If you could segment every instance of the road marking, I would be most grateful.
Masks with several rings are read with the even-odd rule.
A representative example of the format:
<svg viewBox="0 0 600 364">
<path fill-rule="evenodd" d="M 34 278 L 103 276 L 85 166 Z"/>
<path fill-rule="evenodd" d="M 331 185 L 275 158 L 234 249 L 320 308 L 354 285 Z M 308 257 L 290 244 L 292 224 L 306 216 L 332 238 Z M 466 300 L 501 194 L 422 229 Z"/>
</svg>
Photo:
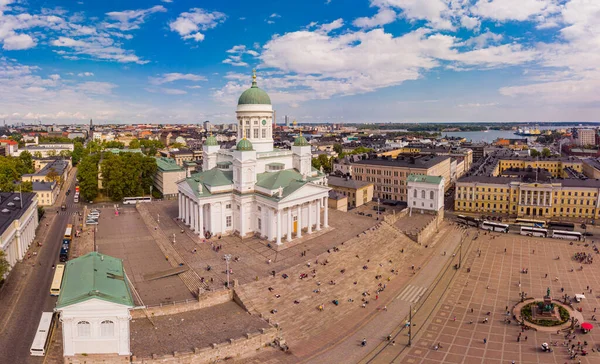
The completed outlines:
<svg viewBox="0 0 600 364">
<path fill-rule="evenodd" d="M 416 286 L 412 285 L 409 285 L 395 298 L 405 301 L 413 303 L 417 303 L 423 295 L 427 290 L 427 287 Z"/>
</svg>

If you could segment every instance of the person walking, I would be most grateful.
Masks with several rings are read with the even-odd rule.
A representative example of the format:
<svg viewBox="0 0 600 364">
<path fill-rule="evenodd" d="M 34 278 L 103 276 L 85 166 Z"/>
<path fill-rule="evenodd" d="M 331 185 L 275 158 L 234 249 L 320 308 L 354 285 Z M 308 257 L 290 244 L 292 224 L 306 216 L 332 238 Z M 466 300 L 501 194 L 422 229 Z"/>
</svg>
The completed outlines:
<svg viewBox="0 0 600 364">
<path fill-rule="evenodd" d="M 487 342 L 487 338 L 484 338 L 483 341 L 484 344 L 488 343 Z"/>
</svg>

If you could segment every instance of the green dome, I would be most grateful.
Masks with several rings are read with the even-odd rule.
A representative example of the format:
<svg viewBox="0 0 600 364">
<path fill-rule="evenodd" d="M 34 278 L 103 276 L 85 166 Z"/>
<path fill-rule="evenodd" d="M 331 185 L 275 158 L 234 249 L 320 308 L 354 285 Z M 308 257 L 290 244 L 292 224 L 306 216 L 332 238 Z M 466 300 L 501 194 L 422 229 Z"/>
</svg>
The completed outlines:
<svg viewBox="0 0 600 364">
<path fill-rule="evenodd" d="M 252 144 L 248 139 L 244 138 L 237 143 L 237 150 L 240 151 L 249 151 L 253 150 L 253 148 Z"/>
<path fill-rule="evenodd" d="M 271 101 L 270 98 L 266 92 L 258 87 L 256 81 L 256 76 L 257 75 L 253 74 L 253 79 L 252 86 L 241 94 L 238 101 L 238 105 L 255 104 L 262 104 L 271 105 Z"/>
<path fill-rule="evenodd" d="M 309 144 L 306 138 L 300 134 L 299 136 L 295 138 L 294 142 L 294 146 L 309 146 Z"/>
<path fill-rule="evenodd" d="M 211 134 L 205 141 L 204 145 L 209 146 L 218 146 L 218 142 L 215 137 Z"/>
</svg>

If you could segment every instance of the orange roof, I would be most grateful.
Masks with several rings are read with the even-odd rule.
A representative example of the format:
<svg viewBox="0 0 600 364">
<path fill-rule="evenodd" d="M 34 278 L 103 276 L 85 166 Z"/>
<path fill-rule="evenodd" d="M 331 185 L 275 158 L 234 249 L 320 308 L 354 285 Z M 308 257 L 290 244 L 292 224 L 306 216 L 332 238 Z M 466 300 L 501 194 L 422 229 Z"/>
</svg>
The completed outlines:
<svg viewBox="0 0 600 364">
<path fill-rule="evenodd" d="M 14 141 L 15 140 L 4 139 L 0 139 L 0 143 L 4 143 L 12 145 L 18 145 L 18 142 Z"/>
</svg>

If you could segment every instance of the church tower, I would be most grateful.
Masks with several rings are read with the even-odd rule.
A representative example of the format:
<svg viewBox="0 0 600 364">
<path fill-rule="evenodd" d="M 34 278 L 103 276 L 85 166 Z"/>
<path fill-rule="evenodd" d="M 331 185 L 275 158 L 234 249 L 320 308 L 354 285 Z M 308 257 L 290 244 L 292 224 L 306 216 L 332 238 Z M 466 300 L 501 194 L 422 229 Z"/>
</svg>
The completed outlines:
<svg viewBox="0 0 600 364">
<path fill-rule="evenodd" d="M 220 147 L 215 137 L 211 133 L 209 137 L 205 141 L 202 147 L 203 153 L 203 161 L 202 170 L 206 171 L 216 167 L 217 161 L 217 154 L 220 148 Z"/>
<path fill-rule="evenodd" d="M 253 145 L 253 149 L 257 152 L 269 152 L 273 150 L 273 120 L 274 114 L 270 98 L 267 93 L 257 86 L 256 77 L 256 71 L 253 69 L 252 83 L 251 87 L 243 92 L 239 99 L 236 113 L 238 124 L 238 140 L 245 138 Z"/>
<path fill-rule="evenodd" d="M 238 143 L 233 153 L 233 175 L 234 189 L 241 194 L 253 192 L 256 182 L 256 149 L 255 151 L 253 145 L 248 139 L 244 137 Z"/>
<path fill-rule="evenodd" d="M 294 144 L 292 145 L 293 159 L 293 168 L 297 170 L 300 174 L 308 176 L 311 174 L 312 163 L 311 165 L 312 158 L 311 147 L 305 137 L 301 134 L 294 140 Z"/>
</svg>

